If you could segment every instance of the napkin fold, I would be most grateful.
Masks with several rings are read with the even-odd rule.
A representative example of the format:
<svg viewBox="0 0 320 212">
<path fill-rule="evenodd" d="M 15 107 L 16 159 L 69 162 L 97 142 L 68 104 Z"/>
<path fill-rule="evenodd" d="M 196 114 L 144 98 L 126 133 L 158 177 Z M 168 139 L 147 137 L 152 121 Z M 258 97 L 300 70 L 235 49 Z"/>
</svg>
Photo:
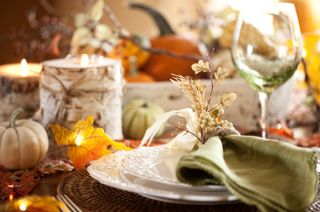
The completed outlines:
<svg viewBox="0 0 320 212">
<path fill-rule="evenodd" d="M 181 158 L 177 165 L 176 172 L 177 177 L 180 181 L 194 185 L 219 184 L 224 184 L 228 189 L 231 192 L 244 202 L 251 205 L 255 205 L 260 211 L 305 211 L 308 207 L 315 200 L 317 187 L 317 179 L 318 177 L 316 169 L 317 162 L 316 151 L 309 149 L 303 149 L 287 143 L 270 140 L 249 136 L 228 136 L 224 137 L 212 137 L 203 145 L 197 150 Z"/>
</svg>

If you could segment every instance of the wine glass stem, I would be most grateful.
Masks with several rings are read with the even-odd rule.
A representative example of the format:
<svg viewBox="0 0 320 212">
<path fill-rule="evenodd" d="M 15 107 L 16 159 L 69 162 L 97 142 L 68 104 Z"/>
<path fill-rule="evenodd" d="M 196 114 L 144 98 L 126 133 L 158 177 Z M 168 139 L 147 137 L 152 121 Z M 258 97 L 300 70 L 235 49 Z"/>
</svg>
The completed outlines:
<svg viewBox="0 0 320 212">
<path fill-rule="evenodd" d="M 268 133 L 269 125 L 267 118 L 268 109 L 267 106 L 268 106 L 269 94 L 263 92 L 259 92 L 259 99 L 261 107 L 261 111 L 260 124 L 262 131 L 262 138 L 266 138 L 268 137 Z"/>
</svg>

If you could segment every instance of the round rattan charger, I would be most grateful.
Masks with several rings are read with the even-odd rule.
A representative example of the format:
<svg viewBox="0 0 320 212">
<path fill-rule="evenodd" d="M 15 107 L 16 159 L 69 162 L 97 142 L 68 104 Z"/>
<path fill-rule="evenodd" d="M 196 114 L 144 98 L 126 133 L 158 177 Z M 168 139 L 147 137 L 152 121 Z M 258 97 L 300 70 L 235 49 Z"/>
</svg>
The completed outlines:
<svg viewBox="0 0 320 212">
<path fill-rule="evenodd" d="M 229 204 L 209 206 L 189 205 L 185 205 L 166 203 L 145 198 L 137 194 L 132 193 L 117 189 L 101 184 L 89 176 L 88 172 L 85 170 L 76 171 L 71 173 L 64 178 L 59 185 L 57 190 L 58 194 L 66 195 L 84 211 L 106 211 L 111 212 L 115 211 L 146 212 L 164 212 L 162 211 L 173 212 L 197 212 L 208 211 L 217 212 L 221 211 L 225 212 L 234 211 L 241 212 L 241 211 L 245 212 L 258 211 L 255 207 L 250 206 L 240 203 Z"/>
</svg>

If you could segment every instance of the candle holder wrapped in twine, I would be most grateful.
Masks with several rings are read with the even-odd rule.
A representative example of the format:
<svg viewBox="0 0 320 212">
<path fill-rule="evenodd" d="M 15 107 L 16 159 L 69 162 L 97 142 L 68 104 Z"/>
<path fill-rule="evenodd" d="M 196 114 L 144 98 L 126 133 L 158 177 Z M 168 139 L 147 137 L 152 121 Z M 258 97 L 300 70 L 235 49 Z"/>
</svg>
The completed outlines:
<svg viewBox="0 0 320 212">
<path fill-rule="evenodd" d="M 93 115 L 95 119 L 95 125 L 104 129 L 112 139 L 122 139 L 122 98 L 123 82 L 121 65 L 118 61 L 113 61 L 103 66 L 89 66 L 86 68 L 81 68 L 69 66 L 64 67 L 60 65 L 58 60 L 55 61 L 49 61 L 44 63 L 40 78 L 40 103 L 41 121 L 44 126 L 49 127 L 51 124 L 56 123 L 69 128 L 76 122 L 81 119 L 85 119 L 89 115 Z"/>
</svg>

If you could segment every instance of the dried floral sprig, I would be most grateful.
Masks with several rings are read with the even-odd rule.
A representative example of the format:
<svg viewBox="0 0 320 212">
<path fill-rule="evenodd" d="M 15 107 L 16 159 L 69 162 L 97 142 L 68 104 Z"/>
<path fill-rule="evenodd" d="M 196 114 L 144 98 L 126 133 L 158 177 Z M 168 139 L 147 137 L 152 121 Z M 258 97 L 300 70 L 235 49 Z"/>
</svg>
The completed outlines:
<svg viewBox="0 0 320 212">
<path fill-rule="evenodd" d="M 196 119 L 196 137 L 204 144 L 209 137 L 218 135 L 223 136 L 233 134 L 239 134 L 237 130 L 234 127 L 232 123 L 226 120 L 222 120 L 221 117 L 224 113 L 224 109 L 231 106 L 233 102 L 237 96 L 235 93 L 226 93 L 221 96 L 220 97 L 217 103 L 212 106 L 211 102 L 213 95 L 213 91 L 216 86 L 224 81 L 228 74 L 228 70 L 224 69 L 221 67 L 216 67 L 212 62 L 201 60 L 191 66 L 196 75 L 202 72 L 209 74 L 211 86 L 208 92 L 206 85 L 200 80 L 195 80 L 188 76 L 174 75 L 171 80 L 172 82 L 184 92 L 191 102 L 192 107 L 195 113 Z M 206 95 L 209 93 L 209 96 Z"/>
<path fill-rule="evenodd" d="M 184 92 L 191 102 L 193 108 L 197 114 L 201 114 L 204 109 L 204 107 L 206 104 L 206 86 L 200 81 L 202 80 L 193 80 L 190 76 L 173 75 L 171 81 Z"/>
</svg>

